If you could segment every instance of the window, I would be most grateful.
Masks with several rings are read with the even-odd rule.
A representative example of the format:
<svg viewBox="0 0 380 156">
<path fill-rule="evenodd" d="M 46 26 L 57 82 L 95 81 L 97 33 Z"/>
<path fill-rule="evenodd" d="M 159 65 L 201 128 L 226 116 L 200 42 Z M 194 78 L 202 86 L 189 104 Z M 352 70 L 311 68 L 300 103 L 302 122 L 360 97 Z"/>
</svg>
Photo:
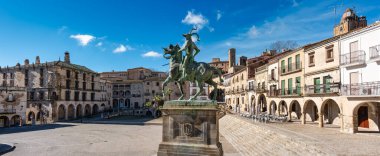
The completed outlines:
<svg viewBox="0 0 380 156">
<path fill-rule="evenodd" d="M 297 71 L 299 69 L 301 69 L 301 63 L 300 58 L 300 54 L 297 54 L 296 57 L 296 67 Z"/>
<path fill-rule="evenodd" d="M 314 54 L 315 53 L 309 55 L 309 67 L 314 66 L 315 66 Z"/>
<path fill-rule="evenodd" d="M 87 74 L 83 73 L 83 81 L 86 81 L 86 75 Z"/>
<path fill-rule="evenodd" d="M 77 81 L 78 77 L 78 72 L 75 72 L 75 78 Z"/>
<path fill-rule="evenodd" d="M 70 101 L 70 91 L 65 91 L 65 99 L 66 101 Z"/>
<path fill-rule="evenodd" d="M 289 57 L 288 60 L 288 70 L 289 72 L 292 71 L 292 57 Z"/>
<path fill-rule="evenodd" d="M 281 63 L 281 73 L 285 73 L 286 72 L 285 69 L 286 71 L 285 66 L 285 60 L 282 60 Z"/>
<path fill-rule="evenodd" d="M 159 86 L 160 85 L 159 82 L 156 82 L 156 86 Z"/>
<path fill-rule="evenodd" d="M 86 90 L 86 82 L 83 82 L 82 84 L 83 90 Z"/>
<path fill-rule="evenodd" d="M 333 54 L 333 45 L 326 47 L 326 62 L 330 62 L 334 61 Z"/>
<path fill-rule="evenodd" d="M 69 78 L 70 78 L 70 70 L 66 70 L 66 77 Z"/>
<path fill-rule="evenodd" d="M 288 78 L 288 94 L 292 94 L 293 92 L 293 88 L 291 87 L 293 87 L 292 83 L 293 81 L 291 77 L 289 80 Z"/>
<path fill-rule="evenodd" d="M 332 79 L 330 76 L 325 76 L 323 77 L 324 91 L 326 93 L 330 93 L 331 92 L 330 87 Z"/>
<path fill-rule="evenodd" d="M 87 93 L 86 92 L 82 92 L 82 101 L 86 101 L 87 99 L 86 100 L 87 97 Z"/>
<path fill-rule="evenodd" d="M 91 93 L 91 101 L 95 101 L 95 93 Z"/>
<path fill-rule="evenodd" d="M 145 84 L 150 85 L 150 83 L 148 82 Z"/>
<path fill-rule="evenodd" d="M 74 99 L 75 101 L 79 101 L 79 92 L 77 90 L 74 95 Z"/>
<path fill-rule="evenodd" d="M 320 93 L 320 78 L 318 77 L 319 78 L 314 78 L 314 83 L 315 87 L 314 88 L 314 93 Z"/>
<path fill-rule="evenodd" d="M 70 84 L 71 86 L 70 82 L 71 84 L 70 80 L 66 80 L 66 89 L 70 89 Z"/>
<path fill-rule="evenodd" d="M 301 77 L 296 77 L 296 83 L 295 81 L 296 85 L 296 92 L 299 96 L 301 93 Z"/>
</svg>

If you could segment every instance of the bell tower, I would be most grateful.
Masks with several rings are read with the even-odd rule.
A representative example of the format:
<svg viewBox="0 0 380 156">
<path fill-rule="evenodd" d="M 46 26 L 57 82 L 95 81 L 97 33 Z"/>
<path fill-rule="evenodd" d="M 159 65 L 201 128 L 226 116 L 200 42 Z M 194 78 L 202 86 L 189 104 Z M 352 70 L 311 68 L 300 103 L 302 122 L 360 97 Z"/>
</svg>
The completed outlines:
<svg viewBox="0 0 380 156">
<path fill-rule="evenodd" d="M 366 27 L 367 25 L 367 21 L 365 16 L 360 16 L 362 17 L 357 16 L 355 12 L 351 8 L 347 8 L 345 12 L 344 12 L 342 16 L 339 24 L 334 27 L 334 36 L 335 36 L 347 33 L 356 29 Z"/>
</svg>

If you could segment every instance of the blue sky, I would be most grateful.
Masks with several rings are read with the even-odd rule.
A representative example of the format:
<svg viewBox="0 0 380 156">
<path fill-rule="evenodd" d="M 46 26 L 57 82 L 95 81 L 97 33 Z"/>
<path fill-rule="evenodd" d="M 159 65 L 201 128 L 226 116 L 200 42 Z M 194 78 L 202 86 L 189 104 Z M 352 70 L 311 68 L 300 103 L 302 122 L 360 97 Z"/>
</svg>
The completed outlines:
<svg viewBox="0 0 380 156">
<path fill-rule="evenodd" d="M 195 25 L 201 28 L 199 32 L 201 40 L 197 42 L 202 52 L 195 58 L 200 61 L 209 62 L 214 57 L 227 58 L 227 52 L 229 48 L 236 48 L 238 56 L 254 57 L 269 47 L 270 43 L 280 40 L 296 40 L 300 45 L 321 40 L 332 36 L 332 30 L 334 23 L 339 21 L 341 15 L 347 7 L 355 7 L 357 14 L 366 16 L 369 24 L 380 19 L 380 1 L 376 0 L 315 0 L 267 0 L 263 1 L 243 0 L 142 0 L 135 1 L 115 0 L 35 0 L 14 0 L 10 1 L 0 0 L 0 66 L 13 66 L 18 62 L 22 63 L 27 58 L 33 63 L 36 55 L 40 56 L 42 62 L 63 59 L 63 52 L 70 51 L 72 63 L 84 65 L 98 72 L 117 70 L 118 71 L 141 66 L 163 71 L 168 67 L 162 65 L 168 62 L 162 56 L 162 48 L 170 44 L 183 43 L 182 33 L 186 33 Z M 334 5 L 337 9 L 337 15 L 334 14 Z"/>
</svg>

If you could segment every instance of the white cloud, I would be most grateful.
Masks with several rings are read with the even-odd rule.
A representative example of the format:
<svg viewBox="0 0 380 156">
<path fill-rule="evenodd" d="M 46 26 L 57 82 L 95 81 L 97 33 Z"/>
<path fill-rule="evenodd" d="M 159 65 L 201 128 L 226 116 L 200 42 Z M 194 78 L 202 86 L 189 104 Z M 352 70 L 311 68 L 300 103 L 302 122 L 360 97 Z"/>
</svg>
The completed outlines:
<svg viewBox="0 0 380 156">
<path fill-rule="evenodd" d="M 208 24 L 208 19 L 201 14 L 197 14 L 192 11 L 188 11 L 186 16 L 182 21 L 182 23 L 195 26 L 200 30 L 201 29 L 206 25 Z"/>
<path fill-rule="evenodd" d="M 96 47 L 99 47 L 103 45 L 103 42 L 98 42 L 96 45 Z"/>
<path fill-rule="evenodd" d="M 157 53 L 159 52 L 152 51 L 150 51 L 145 53 L 141 56 L 146 57 L 161 57 L 161 54 Z"/>
<path fill-rule="evenodd" d="M 219 9 L 217 12 L 217 15 L 216 20 L 219 21 L 222 17 L 222 13 Z"/>
<path fill-rule="evenodd" d="M 122 53 L 127 51 L 134 50 L 134 48 L 132 48 L 132 47 L 128 45 L 124 45 L 120 44 L 120 45 L 112 51 L 115 53 Z"/>
<path fill-rule="evenodd" d="M 232 43 L 227 41 L 225 44 L 227 46 L 231 46 L 232 44 Z"/>
<path fill-rule="evenodd" d="M 87 46 L 88 44 L 89 43 L 95 39 L 96 38 L 95 36 L 83 34 L 84 35 L 80 34 L 76 34 L 78 35 L 70 35 L 70 38 L 77 40 L 79 43 L 79 45 L 83 46 Z"/>
<path fill-rule="evenodd" d="M 250 38 L 254 38 L 258 36 L 259 32 L 255 25 L 253 25 L 249 30 L 247 33 L 247 34 Z"/>
</svg>

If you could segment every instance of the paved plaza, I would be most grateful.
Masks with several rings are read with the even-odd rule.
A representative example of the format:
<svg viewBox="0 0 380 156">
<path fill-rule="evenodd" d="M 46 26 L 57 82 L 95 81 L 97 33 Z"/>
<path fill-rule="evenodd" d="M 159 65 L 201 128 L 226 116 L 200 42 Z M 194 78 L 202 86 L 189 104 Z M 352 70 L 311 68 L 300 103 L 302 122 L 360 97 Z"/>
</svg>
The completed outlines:
<svg viewBox="0 0 380 156">
<path fill-rule="evenodd" d="M 151 156 L 156 155 L 157 150 L 162 137 L 162 125 L 160 125 L 161 119 L 150 120 L 144 119 L 135 119 L 120 117 L 113 120 L 97 120 L 99 119 L 86 120 L 82 123 L 61 123 L 39 126 L 31 126 L 8 128 L 0 129 L 0 139 L 2 143 L 10 143 L 16 146 L 15 150 L 4 155 L 10 156 L 27 155 L 50 155 L 54 156 L 67 155 L 126 155 Z M 345 155 L 379 155 L 380 135 L 371 133 L 353 134 L 347 134 L 339 132 L 339 128 L 331 126 L 328 128 L 319 128 L 314 124 L 302 125 L 297 122 L 291 123 L 275 123 L 265 124 L 252 121 L 252 120 L 234 115 L 227 115 L 220 120 L 220 138 L 226 156 L 248 155 Z"/>
<path fill-rule="evenodd" d="M 151 120 L 150 121 L 142 120 L 123 121 L 119 119 L 109 121 L 107 125 L 104 120 L 98 121 L 91 120 L 92 123 L 61 123 L 39 126 L 30 126 L 0 129 L 0 141 L 6 143 L 14 143 L 16 147 L 15 150 L 4 155 L 10 156 L 31 155 L 37 155 L 58 156 L 62 155 L 81 156 L 113 155 L 150 156 L 156 155 L 157 150 L 162 138 L 162 125 L 156 125 L 157 122 L 162 121 L 161 119 Z M 237 151 L 221 136 L 221 141 L 224 147 L 226 155 L 239 155 Z M 144 122 L 136 123 L 139 121 L 146 121 Z"/>
</svg>

